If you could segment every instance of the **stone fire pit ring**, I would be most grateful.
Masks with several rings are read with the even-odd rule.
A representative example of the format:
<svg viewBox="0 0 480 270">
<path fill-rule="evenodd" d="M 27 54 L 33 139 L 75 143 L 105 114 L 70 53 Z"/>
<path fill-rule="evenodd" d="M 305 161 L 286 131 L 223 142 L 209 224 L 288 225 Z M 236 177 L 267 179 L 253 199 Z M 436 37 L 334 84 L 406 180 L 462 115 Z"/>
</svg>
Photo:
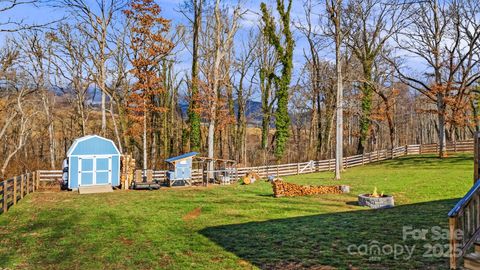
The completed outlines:
<svg viewBox="0 0 480 270">
<path fill-rule="evenodd" d="M 358 204 L 361 206 L 367 206 L 373 209 L 379 209 L 390 208 L 394 207 L 394 197 L 390 195 L 384 195 L 380 197 L 373 197 L 369 196 L 372 194 L 360 194 L 362 195 L 358 195 Z"/>
</svg>

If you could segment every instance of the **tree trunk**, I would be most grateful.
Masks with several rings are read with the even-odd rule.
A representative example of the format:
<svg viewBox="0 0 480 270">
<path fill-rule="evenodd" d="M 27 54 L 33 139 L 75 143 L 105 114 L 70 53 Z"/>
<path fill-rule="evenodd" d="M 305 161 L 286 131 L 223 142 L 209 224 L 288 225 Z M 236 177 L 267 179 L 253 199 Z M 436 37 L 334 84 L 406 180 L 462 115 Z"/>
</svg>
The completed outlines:
<svg viewBox="0 0 480 270">
<path fill-rule="evenodd" d="M 201 26 L 202 18 L 202 10 L 203 0 L 193 0 L 194 16 L 193 22 L 192 59 L 192 67 L 191 98 L 189 106 L 190 137 L 190 151 L 199 151 L 201 143 L 201 121 L 199 113 L 197 112 L 198 106 L 197 100 L 198 92 L 198 52 L 199 34 Z"/>
<path fill-rule="evenodd" d="M 147 112 L 145 109 L 143 119 L 143 137 L 142 135 L 143 141 L 143 168 L 145 174 L 148 166 L 147 163 L 148 160 L 147 155 L 148 150 L 147 149 Z M 146 107 L 146 102 L 144 99 L 144 107 Z"/>
<path fill-rule="evenodd" d="M 332 16 L 335 24 L 335 35 L 336 67 L 337 81 L 336 104 L 336 151 L 335 174 L 335 179 L 341 179 L 341 171 L 343 168 L 343 80 L 342 73 L 341 50 L 342 37 L 341 30 L 341 26 L 340 21 L 341 17 L 342 1 L 340 0 L 336 2 L 336 6 L 331 8 L 335 8 L 336 15 Z"/>
<path fill-rule="evenodd" d="M 360 117 L 360 135 L 357 150 L 357 154 L 364 154 L 366 143 L 367 145 L 368 134 L 370 126 L 370 118 L 372 102 L 372 92 L 373 92 L 371 83 L 372 81 L 372 62 L 368 60 L 364 60 L 362 64 L 363 66 L 363 75 L 365 80 L 362 84 L 361 89 L 362 94 L 361 101 L 361 105 L 362 113 Z"/>
<path fill-rule="evenodd" d="M 437 99 L 438 121 L 438 135 L 439 153 L 439 157 L 442 158 L 447 156 L 446 145 L 446 137 L 445 116 L 445 107 L 444 98 L 442 93 L 438 93 L 437 95 Z"/>
</svg>

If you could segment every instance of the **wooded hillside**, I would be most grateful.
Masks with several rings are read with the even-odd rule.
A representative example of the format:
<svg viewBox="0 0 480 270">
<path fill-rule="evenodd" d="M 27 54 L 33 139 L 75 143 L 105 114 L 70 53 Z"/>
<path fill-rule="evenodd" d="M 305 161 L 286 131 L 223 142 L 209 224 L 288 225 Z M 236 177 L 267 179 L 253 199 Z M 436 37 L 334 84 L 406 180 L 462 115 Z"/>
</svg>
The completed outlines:
<svg viewBox="0 0 480 270">
<path fill-rule="evenodd" d="M 77 0 L 33 1 L 0 0 L 0 145 L 0 178 L 35 169 L 58 169 L 72 141 L 82 135 L 97 134 L 113 139 L 122 152 L 133 155 L 139 168 L 163 169 L 165 158 L 192 150 L 199 151 L 202 155 L 237 160 L 241 165 L 252 166 L 284 162 L 295 162 L 335 157 L 336 120 L 343 122 L 343 154 L 349 155 L 404 145 L 464 140 L 480 129 L 478 101 L 480 90 L 480 0 L 449 1 L 325 0 L 274 0 L 247 8 L 242 1 L 186 0 L 175 9 L 174 16 L 166 16 L 162 10 L 162 1 L 142 0 L 123 1 L 103 0 L 88 2 Z M 40 12 L 46 7 L 64 11 L 67 17 L 42 24 L 31 24 L 2 15 L 34 4 Z M 342 87 L 343 101 L 337 106 L 337 93 Z M 336 119 L 336 109 L 343 111 L 343 119 Z M 335 42 L 338 42 L 337 65 L 335 61 Z"/>
</svg>

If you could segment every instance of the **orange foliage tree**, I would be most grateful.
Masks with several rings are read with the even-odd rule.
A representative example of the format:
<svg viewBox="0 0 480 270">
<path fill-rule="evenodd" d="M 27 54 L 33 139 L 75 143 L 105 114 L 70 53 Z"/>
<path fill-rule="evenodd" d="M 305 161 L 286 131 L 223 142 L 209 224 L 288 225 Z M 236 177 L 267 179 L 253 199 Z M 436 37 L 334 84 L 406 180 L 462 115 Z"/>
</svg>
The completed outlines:
<svg viewBox="0 0 480 270">
<path fill-rule="evenodd" d="M 166 109 L 159 106 L 158 98 L 165 92 L 164 83 L 165 79 L 161 74 L 161 63 L 173 48 L 173 42 L 166 37 L 170 28 L 170 21 L 160 16 L 161 9 L 159 5 L 152 0 L 133 0 L 124 14 L 131 20 L 130 35 L 130 47 L 132 51 L 132 57 L 131 62 L 133 67 L 131 73 L 136 79 L 131 92 L 127 98 L 127 103 L 129 117 L 132 123 L 129 133 L 134 136 L 139 136 L 141 133 L 143 144 L 143 169 L 147 169 L 148 154 L 147 131 L 149 128 L 149 119 L 153 113 L 163 113 Z"/>
</svg>

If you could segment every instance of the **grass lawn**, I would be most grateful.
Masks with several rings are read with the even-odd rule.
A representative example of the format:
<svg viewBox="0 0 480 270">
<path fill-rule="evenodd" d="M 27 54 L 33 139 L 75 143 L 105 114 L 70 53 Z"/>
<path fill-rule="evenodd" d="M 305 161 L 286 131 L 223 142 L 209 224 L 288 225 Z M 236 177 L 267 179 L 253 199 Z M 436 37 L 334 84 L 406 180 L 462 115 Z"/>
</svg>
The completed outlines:
<svg viewBox="0 0 480 270">
<path fill-rule="evenodd" d="M 288 177 L 284 180 L 302 184 L 347 184 L 351 186 L 351 194 L 285 198 L 273 198 L 270 184 L 262 181 L 248 186 L 238 185 L 202 188 L 162 189 L 158 191 L 119 191 L 107 194 L 81 195 L 70 192 L 48 192 L 31 194 L 5 214 L 0 215 L 0 268 L 23 269 L 281 269 L 447 269 L 448 258 L 439 256 L 446 252 L 447 240 L 432 232 L 431 227 L 447 228 L 447 214 L 456 201 L 466 193 L 472 184 L 473 163 L 472 155 L 454 155 L 443 161 L 431 156 L 414 156 L 348 169 L 340 182 L 332 181 L 333 173 L 320 173 Z M 396 208 L 383 210 L 373 210 L 355 205 L 356 194 L 372 192 L 375 186 L 381 191 L 395 196 Z M 404 226 L 429 230 L 425 240 L 402 237 Z M 400 254 L 400 246 L 413 250 L 412 258 L 407 259 L 407 250 Z M 385 249 L 378 254 L 375 245 Z M 397 249 L 395 254 L 389 247 Z"/>
</svg>

